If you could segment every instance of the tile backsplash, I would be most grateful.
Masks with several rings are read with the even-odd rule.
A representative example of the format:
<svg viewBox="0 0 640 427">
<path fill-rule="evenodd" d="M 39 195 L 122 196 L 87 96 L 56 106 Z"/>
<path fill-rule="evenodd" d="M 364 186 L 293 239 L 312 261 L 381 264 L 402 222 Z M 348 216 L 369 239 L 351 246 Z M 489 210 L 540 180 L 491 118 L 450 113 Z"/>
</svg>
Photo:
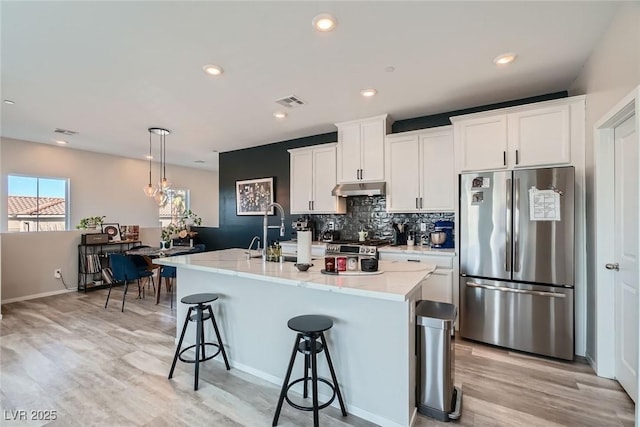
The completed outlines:
<svg viewBox="0 0 640 427">
<path fill-rule="evenodd" d="M 392 223 L 405 224 L 409 231 L 414 231 L 418 237 L 420 233 L 420 223 L 426 223 L 428 233 L 434 230 L 434 222 L 442 220 L 454 221 L 454 212 L 436 213 L 386 213 L 386 196 L 357 196 L 347 198 L 347 213 L 342 215 L 313 215 L 309 216 L 316 222 L 316 227 L 319 233 L 325 230 L 328 222 L 333 220 L 336 229 L 340 231 L 340 239 L 358 239 L 358 231 L 364 230 L 369 232 L 369 239 L 380 239 L 393 240 L 394 234 Z"/>
</svg>

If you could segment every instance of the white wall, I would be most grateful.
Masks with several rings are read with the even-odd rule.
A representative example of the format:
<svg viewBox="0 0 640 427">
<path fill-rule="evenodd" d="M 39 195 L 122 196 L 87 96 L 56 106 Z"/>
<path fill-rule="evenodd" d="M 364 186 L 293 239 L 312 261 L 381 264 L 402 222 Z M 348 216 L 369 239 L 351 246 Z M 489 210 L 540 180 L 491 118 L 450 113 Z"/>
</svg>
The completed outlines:
<svg viewBox="0 0 640 427">
<path fill-rule="evenodd" d="M 158 209 L 153 200 L 144 196 L 143 187 L 148 183 L 148 161 L 139 160 L 24 141 L 0 138 L 0 167 L 2 179 L 0 195 L 0 212 L 6 212 L 7 174 L 22 174 L 70 179 L 69 206 L 72 230 L 83 216 L 107 215 L 105 221 L 123 224 L 137 224 L 141 226 L 141 240 L 148 244 L 157 245 L 159 241 Z M 77 281 L 77 249 L 82 231 L 73 230 L 61 232 L 17 233 L 3 233 L 0 242 L 1 263 L 4 267 L 0 272 L 1 297 L 3 302 L 22 299 L 64 291 L 62 283 L 53 277 L 54 268 L 61 268 L 68 286 L 75 289 Z M 218 191 L 219 185 L 218 172 L 167 165 L 167 176 L 176 188 L 189 188 L 191 193 L 191 209 L 203 219 L 203 226 L 218 227 Z M 2 231 L 6 230 L 7 222 L 6 215 L 1 215 Z M 153 179 L 157 181 L 157 166 Z"/>
<path fill-rule="evenodd" d="M 608 30 L 598 44 L 576 80 L 570 88 L 570 95 L 586 94 L 586 160 L 587 244 L 587 311 L 589 315 L 587 319 L 587 355 L 595 361 L 598 357 L 595 353 L 595 323 L 596 319 L 594 247 L 595 237 L 594 163 L 593 137 L 595 123 L 622 98 L 640 83 L 640 2 L 626 2 L 621 5 Z"/>
<path fill-rule="evenodd" d="M 148 162 L 143 159 L 139 160 L 31 142 L 2 138 L 0 142 L 0 149 L 2 153 L 2 194 L 6 194 L 8 174 L 23 174 L 70 179 L 70 193 L 69 197 L 72 229 L 84 216 L 106 215 L 106 222 L 116 222 L 122 224 L 137 224 L 143 227 L 153 227 L 158 225 L 158 209 L 151 198 L 144 197 L 143 189 L 148 182 Z M 203 219 L 203 226 L 217 227 L 219 219 L 218 194 L 218 172 L 167 165 L 167 176 L 175 188 L 189 188 L 191 192 L 191 209 Z M 0 200 L 0 212 L 6 212 L 6 200 L 4 196 Z M 157 182 L 157 165 L 153 165 L 153 182 Z M 2 231 L 6 231 L 6 217 L 2 215 Z"/>
</svg>

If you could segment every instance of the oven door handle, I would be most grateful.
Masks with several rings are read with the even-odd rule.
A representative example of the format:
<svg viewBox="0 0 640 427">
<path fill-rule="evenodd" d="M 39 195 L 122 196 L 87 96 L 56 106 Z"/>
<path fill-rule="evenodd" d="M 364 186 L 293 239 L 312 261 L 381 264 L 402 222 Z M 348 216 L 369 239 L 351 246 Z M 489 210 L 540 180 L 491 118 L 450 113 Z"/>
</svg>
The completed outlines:
<svg viewBox="0 0 640 427">
<path fill-rule="evenodd" d="M 508 292 L 512 293 L 533 295 L 550 297 L 559 298 L 566 298 L 566 294 L 562 293 L 546 292 L 542 291 L 538 291 L 519 289 L 488 285 L 479 284 L 472 282 L 466 282 L 467 287 L 480 288 L 490 290 L 494 290 L 502 292 Z"/>
</svg>

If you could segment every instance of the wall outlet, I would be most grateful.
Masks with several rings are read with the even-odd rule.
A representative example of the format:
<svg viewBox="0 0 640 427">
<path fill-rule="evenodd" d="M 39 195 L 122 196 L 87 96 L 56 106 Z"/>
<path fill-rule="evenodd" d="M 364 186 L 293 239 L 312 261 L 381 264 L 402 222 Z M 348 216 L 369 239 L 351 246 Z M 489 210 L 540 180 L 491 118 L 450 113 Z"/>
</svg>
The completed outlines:
<svg viewBox="0 0 640 427">
<path fill-rule="evenodd" d="M 333 221 L 329 221 L 327 224 L 327 229 L 330 231 L 334 231 L 335 227 L 335 223 Z"/>
<path fill-rule="evenodd" d="M 59 268 L 57 269 L 55 269 L 54 274 L 54 278 L 59 279 L 61 279 L 61 269 Z"/>
<path fill-rule="evenodd" d="M 427 226 L 426 228 L 426 223 L 422 222 L 421 224 L 420 222 L 420 231 L 422 232 L 426 232 Z"/>
</svg>

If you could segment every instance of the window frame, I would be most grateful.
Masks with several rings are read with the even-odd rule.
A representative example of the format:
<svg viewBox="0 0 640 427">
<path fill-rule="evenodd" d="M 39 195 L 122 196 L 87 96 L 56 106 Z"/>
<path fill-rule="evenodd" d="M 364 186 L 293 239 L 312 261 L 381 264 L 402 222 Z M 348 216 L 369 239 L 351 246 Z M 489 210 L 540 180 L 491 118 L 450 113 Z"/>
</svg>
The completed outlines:
<svg viewBox="0 0 640 427">
<path fill-rule="evenodd" d="M 7 173 L 5 178 L 7 194 L 3 201 L 6 205 L 4 221 L 7 233 L 28 233 L 41 232 L 66 231 L 70 231 L 71 216 L 69 199 L 70 191 L 70 178 L 66 177 L 45 176 L 19 173 Z M 16 196 L 11 194 L 9 190 L 9 182 L 12 177 L 19 178 L 29 178 L 36 179 L 36 193 L 37 203 L 39 206 L 39 199 L 47 197 L 45 196 L 40 196 L 40 180 L 52 180 L 64 182 L 64 229 L 60 230 L 40 230 L 42 219 L 40 213 L 36 214 L 36 221 L 25 220 L 18 218 L 12 218 L 9 214 L 9 197 Z M 36 226 L 32 231 L 30 226 L 28 231 L 20 229 L 16 230 L 10 230 L 9 225 L 10 221 L 29 222 L 35 222 Z"/>
<path fill-rule="evenodd" d="M 190 190 L 187 188 L 173 188 L 168 190 L 172 195 L 168 196 L 167 205 L 171 205 L 171 212 L 170 217 L 161 215 L 160 211 L 164 208 L 160 207 L 157 213 L 159 214 L 158 219 L 161 228 L 171 224 L 177 225 L 180 215 L 176 213 L 174 217 L 173 203 L 173 199 L 176 197 L 172 194 L 180 191 L 184 193 L 184 208 L 182 212 L 189 210 L 191 201 Z"/>
</svg>

